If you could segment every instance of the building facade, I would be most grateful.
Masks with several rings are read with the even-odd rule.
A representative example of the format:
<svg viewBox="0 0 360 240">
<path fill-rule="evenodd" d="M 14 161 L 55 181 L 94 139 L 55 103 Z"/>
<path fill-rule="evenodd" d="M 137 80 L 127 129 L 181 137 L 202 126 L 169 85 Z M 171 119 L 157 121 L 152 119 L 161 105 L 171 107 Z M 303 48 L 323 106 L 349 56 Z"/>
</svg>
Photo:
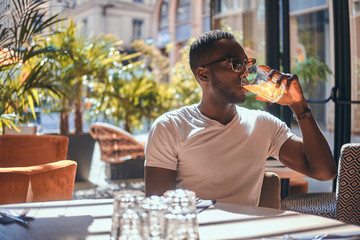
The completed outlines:
<svg viewBox="0 0 360 240">
<path fill-rule="evenodd" d="M 154 0 L 113 0 L 109 1 L 97 0 L 52 0 L 51 13 L 64 13 L 64 17 L 73 19 L 77 25 L 82 25 L 82 30 L 90 35 L 93 34 L 111 34 L 115 35 L 124 42 L 122 46 L 125 50 L 131 49 L 131 42 L 136 39 L 149 40 L 152 38 L 153 14 L 154 8 Z"/>
<path fill-rule="evenodd" d="M 46 9 L 50 17 L 58 13 L 63 18 L 72 18 L 77 25 L 82 25 L 83 31 L 89 34 L 114 34 L 125 43 L 123 45 L 125 49 L 130 48 L 132 41 L 136 39 L 148 40 L 151 42 L 154 37 L 154 26 L 159 23 L 154 23 L 154 14 L 155 8 L 160 2 L 156 0 L 110 0 L 106 1 L 100 0 L 48 0 L 46 3 Z M 4 27 L 11 27 L 11 22 L 10 11 L 14 6 L 13 0 L 0 0 L 0 24 Z M 187 38 L 190 36 L 184 35 L 183 38 Z M 174 10 L 176 6 L 171 5 Z M 197 3 L 202 1 L 193 1 Z M 170 0 L 168 2 L 175 2 Z"/>
</svg>

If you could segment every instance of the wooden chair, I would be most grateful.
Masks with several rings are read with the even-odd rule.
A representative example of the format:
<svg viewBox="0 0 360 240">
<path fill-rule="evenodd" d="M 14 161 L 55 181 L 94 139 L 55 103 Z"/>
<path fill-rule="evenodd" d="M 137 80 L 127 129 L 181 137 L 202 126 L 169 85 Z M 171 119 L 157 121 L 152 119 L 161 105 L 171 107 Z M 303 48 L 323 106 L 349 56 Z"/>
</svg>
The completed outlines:
<svg viewBox="0 0 360 240">
<path fill-rule="evenodd" d="M 280 191 L 281 190 L 280 183 L 280 178 L 276 173 L 270 172 L 265 172 L 261 192 L 259 206 L 262 207 L 267 207 L 271 208 L 280 209 L 281 202 Z"/>
<path fill-rule="evenodd" d="M 360 143 L 349 143 L 343 145 L 341 149 L 341 153 L 339 161 L 339 165 L 337 183 L 337 188 L 335 193 L 313 193 L 292 195 L 281 201 L 281 209 L 285 210 L 289 210 L 318 215 L 337 219 L 347 223 L 360 225 Z"/>
<path fill-rule="evenodd" d="M 28 135 L 0 135 L 0 191 L 2 195 L 0 198 L 0 204 L 28 202 L 64 200 L 71 200 L 74 186 L 77 163 L 71 160 L 66 160 L 68 144 L 68 138 L 64 136 L 42 135 L 44 136 Z"/>
<path fill-rule="evenodd" d="M 99 122 L 95 122 L 90 127 L 90 135 L 99 143 L 101 154 L 101 160 L 106 162 L 106 174 L 109 179 L 119 179 L 140 178 L 144 178 L 144 161 L 145 157 L 144 152 L 144 147 L 142 144 L 135 140 L 134 136 L 120 128 L 110 124 Z"/>
</svg>

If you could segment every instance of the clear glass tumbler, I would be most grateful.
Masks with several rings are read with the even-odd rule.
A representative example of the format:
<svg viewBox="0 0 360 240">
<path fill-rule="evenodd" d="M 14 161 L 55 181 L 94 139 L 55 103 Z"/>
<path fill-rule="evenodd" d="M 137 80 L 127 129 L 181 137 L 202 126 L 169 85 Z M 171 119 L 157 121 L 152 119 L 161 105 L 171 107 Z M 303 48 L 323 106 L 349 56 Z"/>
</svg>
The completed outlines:
<svg viewBox="0 0 360 240">
<path fill-rule="evenodd" d="M 162 196 L 152 196 L 145 199 L 142 204 L 142 209 L 143 235 L 144 239 L 148 239 L 155 240 L 165 239 L 164 237 L 165 223 L 165 216 L 168 212 L 171 205 L 170 201 Z"/>
<path fill-rule="evenodd" d="M 170 190 L 164 193 L 165 197 L 170 200 L 171 206 L 169 209 L 169 213 L 165 215 L 165 239 L 175 239 L 173 240 L 181 239 L 194 240 L 199 239 L 198 229 L 198 225 L 196 213 L 196 196 L 195 192 L 189 190 L 183 189 L 178 189 L 174 190 Z"/>
<path fill-rule="evenodd" d="M 267 69 L 264 65 L 260 65 L 258 66 L 254 65 L 249 68 L 249 72 L 247 78 L 249 80 L 250 84 L 242 86 L 244 87 L 244 88 L 253 93 L 273 103 L 279 101 L 283 95 L 285 91 L 285 86 L 286 85 L 282 84 L 277 89 L 276 84 L 277 80 L 277 76 L 274 76 L 270 79 L 268 75 L 269 73 Z"/>
<path fill-rule="evenodd" d="M 173 206 L 177 206 L 176 205 L 180 206 L 184 204 L 189 205 L 190 205 L 195 208 L 195 213 L 196 211 L 196 194 L 195 192 L 190 190 L 180 188 L 175 190 L 170 190 L 166 191 L 163 195 L 164 197 L 170 199 L 170 202 L 171 200 Z"/>
<path fill-rule="evenodd" d="M 141 204 L 145 197 L 145 193 L 141 191 L 137 190 L 123 190 L 115 193 L 114 196 L 113 211 L 112 220 L 111 235 L 110 240 L 128 239 L 142 239 L 142 235 Z"/>
<path fill-rule="evenodd" d="M 182 205 L 184 206 L 179 206 L 171 207 L 168 214 L 165 215 L 165 239 L 181 240 L 185 239 L 190 240 L 195 240 L 199 239 L 198 226 L 197 217 L 194 211 L 192 206 L 188 206 Z"/>
</svg>

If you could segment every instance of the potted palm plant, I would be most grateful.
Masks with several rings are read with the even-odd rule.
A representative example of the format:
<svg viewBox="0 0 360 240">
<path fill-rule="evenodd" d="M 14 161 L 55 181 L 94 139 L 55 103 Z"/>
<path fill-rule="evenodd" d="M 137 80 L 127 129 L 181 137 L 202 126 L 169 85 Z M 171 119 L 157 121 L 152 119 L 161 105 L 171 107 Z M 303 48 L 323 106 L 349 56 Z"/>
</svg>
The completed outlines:
<svg viewBox="0 0 360 240">
<path fill-rule="evenodd" d="M 47 1 L 25 0 L 13 0 L 9 17 L 11 23 L 10 26 L 0 26 L 1 31 L 0 34 L 0 131 L 2 132 L 5 126 L 12 128 L 18 129 L 17 125 L 23 122 L 22 113 L 29 108 L 34 118 L 36 118 L 35 111 L 35 105 L 40 104 L 39 95 L 51 93 L 51 94 L 60 95 L 62 91 L 60 86 L 56 82 L 51 80 L 42 71 L 46 63 L 44 62 L 33 65 L 29 64 L 34 57 L 42 56 L 46 53 L 56 51 L 52 46 L 43 47 L 31 40 L 37 36 L 42 35 L 46 35 L 50 26 L 59 21 L 58 16 L 48 17 L 44 8 Z M 6 18 L 3 15 L 0 19 Z"/>
<path fill-rule="evenodd" d="M 94 104 L 92 110 L 96 116 L 103 115 L 104 117 L 115 121 L 116 125 L 122 124 L 124 129 L 128 132 L 133 133 L 135 128 L 142 128 L 144 121 L 151 121 L 174 106 L 174 88 L 169 84 L 164 82 L 160 83 L 161 79 L 168 73 L 168 61 L 160 52 L 151 46 L 146 45 L 144 41 L 136 40 L 132 45 L 142 58 L 125 58 L 128 64 L 124 65 L 120 68 L 114 69 L 106 80 L 93 85 L 92 94 Z"/>
<path fill-rule="evenodd" d="M 48 106 L 50 111 L 60 113 L 60 134 L 69 137 L 69 145 L 67 158 L 75 160 L 78 164 L 78 168 L 76 176 L 76 181 L 88 181 L 95 142 L 88 133 L 83 133 L 82 120 L 83 100 L 86 96 L 88 92 L 87 86 L 92 81 L 100 79 L 106 75 L 107 69 L 112 68 L 114 64 L 120 58 L 115 52 L 119 40 L 111 36 L 100 36 L 88 37 L 82 33 L 80 27 L 76 26 L 70 18 L 67 24 L 61 23 L 55 34 L 40 40 L 44 47 L 53 47 L 57 49 L 57 52 L 47 54 L 47 58 L 50 63 L 46 66 L 46 70 L 48 77 L 61 86 L 65 93 L 56 97 Z M 69 112 L 75 111 L 75 132 L 70 134 L 69 125 Z M 38 58 L 36 60 L 39 64 L 44 59 Z"/>
<path fill-rule="evenodd" d="M 50 111 L 55 112 L 60 112 L 60 134 L 68 136 L 69 140 L 68 159 L 72 159 L 78 161 L 78 169 L 76 177 L 76 181 L 87 181 L 89 176 L 90 169 L 94 146 L 95 142 L 88 133 L 83 133 L 83 110 L 85 106 L 84 101 L 88 100 L 88 95 L 91 94 L 91 86 L 106 81 L 112 69 L 116 69 L 123 66 L 122 61 L 138 56 L 138 54 L 126 55 L 121 53 L 119 50 L 121 42 L 116 37 L 109 35 L 87 36 L 81 30 L 81 26 L 77 26 L 70 18 L 66 26 L 63 22 L 55 34 L 41 41 L 45 47 L 51 46 L 57 49 L 58 53 L 53 53 L 47 54 L 47 60 L 52 63 L 46 66 L 47 75 L 64 89 L 65 94 L 55 99 L 50 106 Z M 69 129 L 69 114 L 72 110 L 75 114 L 75 132 L 71 133 Z M 38 57 L 37 62 L 41 62 L 44 60 Z"/>
<path fill-rule="evenodd" d="M 173 89 L 168 83 L 159 83 L 155 79 L 160 79 L 163 72 L 159 71 L 161 65 L 157 64 L 152 66 L 153 62 L 162 58 L 161 53 L 156 52 L 155 48 L 148 46 L 143 42 L 137 41 L 136 50 L 141 53 L 141 58 L 132 59 L 126 58 L 127 63 L 120 68 L 112 69 L 105 81 L 96 83 L 92 85 L 91 93 L 92 105 L 91 110 L 97 118 L 100 114 L 103 119 L 105 118 L 112 122 L 117 126 L 121 125 L 124 130 L 130 133 L 134 133 L 134 130 L 140 130 L 145 122 L 149 122 L 173 106 L 173 98 L 174 94 Z M 120 163 L 107 163 L 107 173 L 110 179 L 121 179 L 125 176 L 128 178 L 140 178 L 144 176 L 144 159 L 134 159 Z M 166 61 L 161 61 L 162 65 L 167 67 Z"/>
</svg>

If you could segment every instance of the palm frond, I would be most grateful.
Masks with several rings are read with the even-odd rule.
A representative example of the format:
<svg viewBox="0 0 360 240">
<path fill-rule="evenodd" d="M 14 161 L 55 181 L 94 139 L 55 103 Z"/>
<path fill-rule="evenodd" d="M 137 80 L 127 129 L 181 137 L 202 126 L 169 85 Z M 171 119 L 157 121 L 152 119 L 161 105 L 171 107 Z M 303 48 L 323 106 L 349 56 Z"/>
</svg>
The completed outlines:
<svg viewBox="0 0 360 240">
<path fill-rule="evenodd" d="M 32 57 L 36 53 L 40 54 L 40 52 L 36 52 L 26 51 L 26 49 L 30 47 L 31 42 L 37 35 L 42 34 L 51 26 L 56 23 L 60 21 L 58 14 L 50 17 L 49 18 L 46 14 L 47 11 L 43 8 L 44 4 L 49 1 L 29 0 L 14 0 L 14 7 L 10 13 L 13 25 L 4 32 L 1 39 L 2 48 L 7 48 L 12 49 L 13 58 L 18 59 L 22 59 L 23 62 Z M 2 39 L 6 37 L 6 41 Z M 28 53 L 31 56 L 27 56 Z"/>
</svg>

